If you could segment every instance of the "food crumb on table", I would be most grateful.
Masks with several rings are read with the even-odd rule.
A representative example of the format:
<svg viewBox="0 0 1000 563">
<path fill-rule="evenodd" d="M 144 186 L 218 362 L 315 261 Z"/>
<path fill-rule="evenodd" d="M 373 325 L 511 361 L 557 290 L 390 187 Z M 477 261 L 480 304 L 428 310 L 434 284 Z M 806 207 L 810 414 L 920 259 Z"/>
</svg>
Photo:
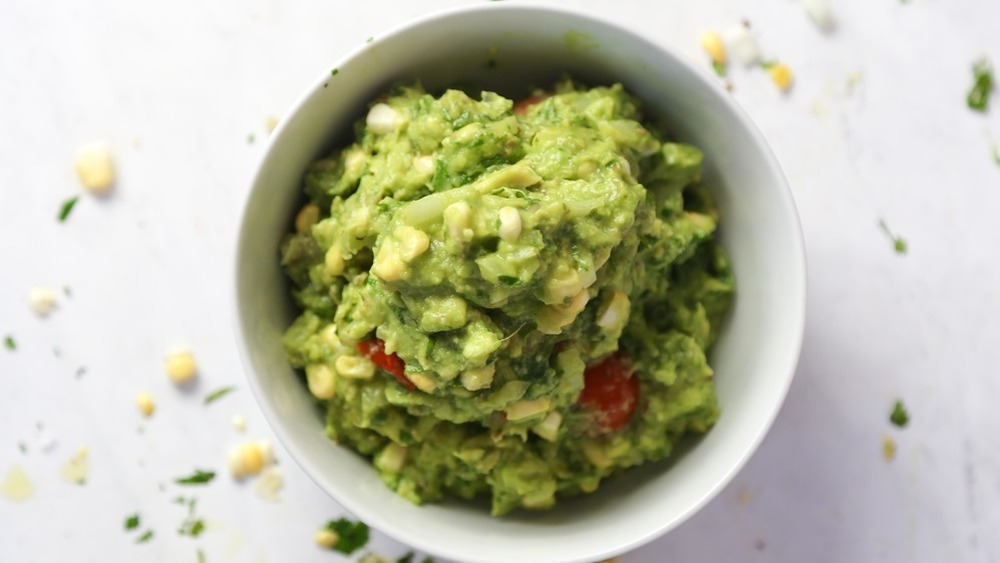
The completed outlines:
<svg viewBox="0 0 1000 563">
<path fill-rule="evenodd" d="M 77 149 L 74 159 L 74 164 L 78 178 L 82 186 L 87 192 L 97 195 L 102 195 L 108 193 L 114 184 L 115 173 L 111 148 L 108 144 L 102 141 L 98 141 L 84 145 Z"/>
<path fill-rule="evenodd" d="M 241 415 L 233 415 L 231 419 L 231 425 L 235 431 L 243 433 L 246 429 L 246 422 L 245 418 Z"/>
<path fill-rule="evenodd" d="M 896 443 L 892 437 L 886 435 L 883 436 L 882 449 L 883 456 L 886 461 L 891 461 L 895 459 L 897 448 Z"/>
<path fill-rule="evenodd" d="M 31 498 L 34 494 L 35 489 L 31 480 L 25 471 L 19 465 L 15 464 L 9 468 L 2 482 L 0 482 L 0 496 L 8 500 L 15 502 L 22 502 Z"/>
<path fill-rule="evenodd" d="M 145 391 L 141 391 L 136 394 L 134 401 L 137 408 L 142 415 L 147 418 L 151 416 L 155 410 L 155 404 L 151 394 Z"/>
<path fill-rule="evenodd" d="M 57 305 L 56 294 L 50 289 L 42 287 L 37 287 L 30 290 L 27 297 L 30 308 L 38 317 L 47 317 Z"/>
<path fill-rule="evenodd" d="M 248 476 L 260 474 L 262 470 L 271 465 L 274 461 L 272 445 L 266 440 L 245 442 L 230 449 L 227 457 L 231 475 L 237 479 L 242 479 Z"/>
<path fill-rule="evenodd" d="M 178 349 L 169 353 L 165 361 L 165 370 L 170 379 L 176 384 L 184 384 L 194 379 L 197 374 L 197 365 L 191 352 L 185 349 Z"/>
<path fill-rule="evenodd" d="M 78 485 L 84 485 L 88 476 L 89 470 L 89 451 L 87 447 L 80 447 L 74 455 L 63 466 L 60 471 L 60 475 L 64 481 Z"/>
</svg>

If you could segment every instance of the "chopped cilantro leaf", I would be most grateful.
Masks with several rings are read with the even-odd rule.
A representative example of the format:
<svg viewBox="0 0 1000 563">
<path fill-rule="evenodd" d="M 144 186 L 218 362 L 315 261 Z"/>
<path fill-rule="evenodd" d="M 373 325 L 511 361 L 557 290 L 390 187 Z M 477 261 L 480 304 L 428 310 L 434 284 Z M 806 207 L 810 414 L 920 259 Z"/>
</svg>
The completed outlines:
<svg viewBox="0 0 1000 563">
<path fill-rule="evenodd" d="M 5 346 L 8 350 L 16 350 L 17 346 L 13 336 L 7 335 L 4 340 Z"/>
<path fill-rule="evenodd" d="M 255 137 L 253 133 L 249 133 L 247 136 L 246 140 L 247 144 L 253 144 L 255 140 Z"/>
<path fill-rule="evenodd" d="M 204 400 L 204 404 L 207 405 L 221 398 L 231 392 L 235 391 L 237 389 L 233 386 L 228 386 L 216 390 L 207 395 Z"/>
<path fill-rule="evenodd" d="M 900 400 L 897 400 L 890 415 L 890 421 L 898 427 L 905 427 L 909 421 L 909 415 L 907 409 Z"/>
<path fill-rule="evenodd" d="M 140 524 L 140 517 L 137 513 L 127 517 L 124 524 L 125 530 L 129 531 L 138 528 Z"/>
<path fill-rule="evenodd" d="M 716 74 L 721 77 L 725 76 L 726 72 L 726 68 L 725 64 L 717 61 L 713 61 L 712 66 Z"/>
<path fill-rule="evenodd" d="M 153 530 L 147 530 L 141 535 L 137 538 L 136 543 L 144 543 L 148 541 L 153 538 L 154 534 Z"/>
<path fill-rule="evenodd" d="M 905 239 L 892 233 L 889 229 L 884 220 L 879 219 L 879 228 L 889 237 L 893 244 L 894 251 L 898 254 L 902 255 L 906 254 L 908 248 Z"/>
<path fill-rule="evenodd" d="M 992 153 L 994 162 L 999 166 L 1000 166 L 1000 146 L 994 144 Z"/>
<path fill-rule="evenodd" d="M 22 454 L 26 454 L 28 450 L 27 445 L 23 442 L 18 442 L 18 446 L 19 450 Z"/>
<path fill-rule="evenodd" d="M 351 554 L 364 546 L 369 541 L 369 527 L 364 523 L 360 521 L 353 521 L 343 518 L 333 521 L 329 521 L 326 526 L 327 529 L 334 532 L 338 535 L 338 542 L 330 548 L 346 555 Z"/>
<path fill-rule="evenodd" d="M 777 61 L 762 61 L 760 64 L 761 68 L 768 70 L 778 64 Z"/>
<path fill-rule="evenodd" d="M 197 559 L 198 563 L 206 563 L 206 558 L 202 550 L 198 548 L 197 553 Z"/>
<path fill-rule="evenodd" d="M 412 563 L 415 555 L 413 551 L 411 551 L 396 560 L 396 563 Z"/>
<path fill-rule="evenodd" d="M 334 76 L 338 74 L 339 73 L 339 69 L 338 68 L 334 68 L 331 72 L 331 76 Z"/>
<path fill-rule="evenodd" d="M 65 222 L 78 200 L 78 196 L 74 196 L 64 202 L 61 206 L 59 213 L 57 217 L 60 222 Z"/>
<path fill-rule="evenodd" d="M 200 485 L 209 483 L 215 476 L 215 472 L 199 470 L 195 470 L 195 473 L 187 477 L 179 478 L 175 480 L 175 483 L 182 485 Z"/>
<path fill-rule="evenodd" d="M 974 84 L 967 96 L 967 103 L 970 108 L 977 111 L 984 112 L 987 110 L 989 98 L 991 92 L 993 88 L 993 79 L 991 65 L 987 59 L 984 57 L 976 61 L 972 67 L 974 79 Z"/>
<path fill-rule="evenodd" d="M 178 530 L 178 534 L 194 537 L 198 537 L 204 530 L 205 526 L 203 519 L 191 519 L 189 518 L 183 522 L 181 526 Z"/>
</svg>

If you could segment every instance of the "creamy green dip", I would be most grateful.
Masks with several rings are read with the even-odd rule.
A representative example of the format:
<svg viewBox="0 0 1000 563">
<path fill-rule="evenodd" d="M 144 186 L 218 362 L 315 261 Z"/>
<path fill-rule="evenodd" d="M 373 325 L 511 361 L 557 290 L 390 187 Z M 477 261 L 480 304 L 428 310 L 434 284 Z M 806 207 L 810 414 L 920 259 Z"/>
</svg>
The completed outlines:
<svg viewBox="0 0 1000 563">
<path fill-rule="evenodd" d="M 625 468 L 667 457 L 684 434 L 707 432 L 719 415 L 707 353 L 733 296 L 733 281 L 727 258 L 713 240 L 719 214 L 701 178 L 703 154 L 695 147 L 673 142 L 643 123 L 638 104 L 620 85 L 588 89 L 564 80 L 550 92 L 519 104 L 487 91 L 477 99 L 453 89 L 436 98 L 417 87 L 399 87 L 371 107 L 352 144 L 311 165 L 305 175 L 306 204 L 281 248 L 282 263 L 294 285 L 293 295 L 302 312 L 283 338 L 292 366 L 304 369 L 307 385 L 325 412 L 329 438 L 369 457 L 386 485 L 416 504 L 451 495 L 469 498 L 489 494 L 494 516 L 519 508 L 541 509 L 553 506 L 557 498 L 594 491 L 605 478 Z"/>
</svg>

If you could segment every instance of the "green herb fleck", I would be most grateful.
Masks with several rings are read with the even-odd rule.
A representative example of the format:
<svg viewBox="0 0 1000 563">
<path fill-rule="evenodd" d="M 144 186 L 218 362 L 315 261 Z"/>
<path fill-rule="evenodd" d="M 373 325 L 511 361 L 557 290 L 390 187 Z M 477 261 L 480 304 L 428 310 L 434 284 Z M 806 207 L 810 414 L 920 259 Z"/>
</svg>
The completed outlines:
<svg viewBox="0 0 1000 563">
<path fill-rule="evenodd" d="M 175 483 L 181 485 L 200 485 L 209 483 L 215 476 L 215 472 L 199 470 L 196 469 L 194 474 L 187 477 L 175 479 Z"/>
<path fill-rule="evenodd" d="M 63 289 L 64 294 L 67 298 L 71 298 L 72 296 L 72 292 L 70 287 L 68 286 L 64 286 Z"/>
<path fill-rule="evenodd" d="M 777 65 L 779 63 L 776 61 L 762 61 L 760 64 L 761 68 L 768 70 Z"/>
<path fill-rule="evenodd" d="M 247 144 L 253 144 L 255 140 L 255 137 L 253 133 L 249 133 L 247 136 L 246 140 Z"/>
<path fill-rule="evenodd" d="M 340 73 L 338 68 L 335 68 L 331 70 L 331 76 L 335 76 Z"/>
<path fill-rule="evenodd" d="M 78 196 L 74 196 L 64 202 L 61 206 L 60 211 L 57 217 L 60 222 L 65 222 L 78 200 Z"/>
<path fill-rule="evenodd" d="M 716 74 L 721 77 L 724 77 L 726 73 L 726 64 L 716 61 L 712 61 L 712 66 Z"/>
<path fill-rule="evenodd" d="M 17 346 L 13 336 L 7 335 L 4 340 L 5 347 L 9 350 L 16 350 Z"/>
<path fill-rule="evenodd" d="M 155 533 L 151 530 L 147 530 L 141 535 L 137 538 L 136 543 L 145 543 L 152 539 Z"/>
<path fill-rule="evenodd" d="M 892 242 L 894 250 L 897 254 L 904 255 L 907 253 L 907 243 L 902 237 L 895 235 L 890 231 L 884 220 L 879 219 L 879 226 L 880 228 Z"/>
<path fill-rule="evenodd" d="M 967 96 L 967 103 L 970 108 L 977 111 L 984 112 L 987 110 L 989 97 L 993 87 L 993 79 L 991 66 L 987 58 L 983 57 L 978 60 L 974 63 L 972 68 L 974 79 L 974 84 Z"/>
<path fill-rule="evenodd" d="M 521 281 L 519 277 L 514 276 L 500 275 L 498 277 L 498 281 L 503 284 L 507 286 L 517 286 L 521 284 Z"/>
<path fill-rule="evenodd" d="M 124 526 L 125 530 L 129 531 L 138 528 L 140 524 L 140 517 L 138 514 L 134 514 L 125 518 Z"/>
<path fill-rule="evenodd" d="M 204 530 L 205 525 L 203 519 L 189 519 L 184 521 L 178 531 L 179 535 L 185 535 L 193 537 L 198 537 Z"/>
<path fill-rule="evenodd" d="M 433 558 L 429 556 L 425 556 L 423 560 L 422 559 L 422 563 L 435 563 Z"/>
<path fill-rule="evenodd" d="M 197 553 L 197 559 L 198 563 L 206 563 L 207 560 L 202 550 L 198 548 Z"/>
<path fill-rule="evenodd" d="M 374 41 L 374 37 L 373 36 L 369 36 L 366 40 L 365 42 L 368 43 L 370 43 Z"/>
<path fill-rule="evenodd" d="M 344 518 L 333 521 L 329 521 L 326 526 L 327 529 L 334 532 L 338 535 L 338 541 L 331 549 L 347 555 L 351 554 L 364 546 L 369 541 L 369 528 L 365 523 L 358 521 L 354 521 Z"/>
<path fill-rule="evenodd" d="M 204 402 L 205 405 L 208 405 L 215 401 L 232 392 L 237 389 L 233 386 L 228 386 L 216 390 L 210 393 L 205 397 Z"/>
<path fill-rule="evenodd" d="M 1000 146 L 999 146 L 995 144 L 994 143 L 992 151 L 993 157 L 994 162 L 999 166 L 1000 166 Z"/>
<path fill-rule="evenodd" d="M 415 556 L 414 552 L 410 551 L 401 557 L 396 560 L 396 563 L 412 563 Z"/>
<path fill-rule="evenodd" d="M 905 427 L 909 421 L 909 413 L 901 400 L 897 400 L 890 415 L 890 420 L 896 427 Z"/>
<path fill-rule="evenodd" d="M 22 454 L 26 454 L 28 450 L 27 445 L 23 442 L 18 442 L 18 448 L 19 450 Z"/>
</svg>

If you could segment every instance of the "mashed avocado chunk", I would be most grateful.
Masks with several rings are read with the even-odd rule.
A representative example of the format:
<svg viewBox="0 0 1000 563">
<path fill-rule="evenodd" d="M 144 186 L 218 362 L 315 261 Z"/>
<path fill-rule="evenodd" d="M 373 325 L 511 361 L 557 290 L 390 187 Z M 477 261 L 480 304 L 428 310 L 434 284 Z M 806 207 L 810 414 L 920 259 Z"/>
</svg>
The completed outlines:
<svg viewBox="0 0 1000 563">
<path fill-rule="evenodd" d="M 557 498 L 594 491 L 603 479 L 626 468 L 664 458 L 685 434 L 706 432 L 719 416 L 707 354 L 733 296 L 733 281 L 726 255 L 713 239 L 719 217 L 708 188 L 701 182 L 702 154 L 696 147 L 673 142 L 643 123 L 638 104 L 620 85 L 587 89 L 565 79 L 548 92 L 519 102 L 485 91 L 477 99 L 453 89 L 436 98 L 418 86 L 400 86 L 373 106 L 356 128 L 356 142 L 312 164 L 304 175 L 307 199 L 280 251 L 301 314 L 283 337 L 291 365 L 304 370 L 306 383 L 326 414 L 326 430 L 331 439 L 369 457 L 384 482 L 403 497 L 419 504 L 452 495 L 467 498 L 490 495 L 494 516 L 519 508 L 542 509 L 553 506 Z"/>
</svg>

